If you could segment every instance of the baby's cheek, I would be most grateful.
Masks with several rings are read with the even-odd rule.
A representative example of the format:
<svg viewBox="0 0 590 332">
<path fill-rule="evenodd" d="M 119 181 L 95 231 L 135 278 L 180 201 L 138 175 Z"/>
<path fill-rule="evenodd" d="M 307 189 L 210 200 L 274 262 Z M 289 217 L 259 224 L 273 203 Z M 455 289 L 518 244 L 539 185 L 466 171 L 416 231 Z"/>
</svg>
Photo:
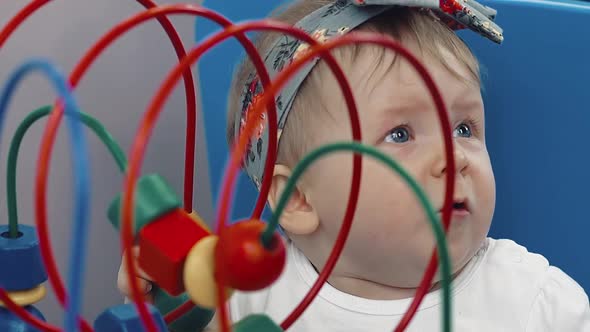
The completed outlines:
<svg viewBox="0 0 590 332">
<path fill-rule="evenodd" d="M 365 178 L 361 186 L 361 193 L 353 227 L 355 232 L 364 233 L 365 240 L 375 243 L 384 243 L 391 246 L 393 241 L 403 242 L 402 240 L 410 235 L 417 233 L 423 226 L 417 221 L 423 219 L 425 215 L 422 211 L 413 193 L 403 181 L 397 177 L 379 170 L 371 170 L 373 173 Z"/>
<path fill-rule="evenodd" d="M 366 170 L 363 175 L 361 186 L 361 200 L 363 207 L 378 216 L 382 217 L 386 216 L 397 220 L 408 218 L 415 218 L 417 213 L 421 212 L 418 200 L 416 196 L 407 183 L 397 174 L 388 168 L 381 165 L 367 165 Z"/>
<path fill-rule="evenodd" d="M 421 226 L 420 220 L 424 220 L 426 215 L 420 205 L 416 196 L 404 180 L 391 169 L 370 158 L 363 158 L 361 181 L 359 197 L 355 211 L 351 236 L 370 243 L 388 243 L 391 247 L 391 241 L 418 232 L 422 228 L 429 226 L 423 221 Z M 347 206 L 350 191 L 352 176 L 352 158 L 348 155 L 337 155 L 321 161 L 312 171 L 315 201 L 317 209 L 324 226 L 329 228 L 334 235 L 341 229 Z"/>
<path fill-rule="evenodd" d="M 484 219 L 490 219 L 484 222 L 490 222 L 495 208 L 496 196 L 496 189 L 494 173 L 488 158 L 482 158 L 481 166 L 479 167 L 479 171 L 473 176 L 476 188 L 475 187 L 476 198 L 478 202 L 478 207 L 481 211 Z"/>
</svg>

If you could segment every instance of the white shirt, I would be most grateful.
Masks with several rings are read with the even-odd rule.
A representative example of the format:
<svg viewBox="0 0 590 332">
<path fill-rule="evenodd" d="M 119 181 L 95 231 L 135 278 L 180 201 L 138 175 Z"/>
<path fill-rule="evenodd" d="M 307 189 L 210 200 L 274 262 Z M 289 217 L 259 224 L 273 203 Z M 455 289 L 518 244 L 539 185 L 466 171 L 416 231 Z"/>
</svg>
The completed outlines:
<svg viewBox="0 0 590 332">
<path fill-rule="evenodd" d="M 523 247 L 509 240 L 486 239 L 485 243 L 462 272 L 452 282 L 452 297 L 453 331 L 498 332 L 502 331 L 551 332 L 573 331 L 578 332 L 590 332 L 590 308 L 587 295 L 577 283 L 558 268 L 551 266 L 544 257 L 529 252 Z M 412 300 L 369 300 L 341 292 L 326 283 L 314 301 L 288 331 L 299 332 L 386 332 L 392 332 Z M 318 277 L 317 272 L 303 254 L 293 245 L 289 243 L 287 263 L 282 276 L 271 287 L 259 292 L 235 292 L 230 301 L 230 314 L 234 323 L 252 313 L 265 313 L 279 325 L 298 304 Z M 424 299 L 416 315 L 408 327 L 407 332 L 441 331 L 441 319 L 442 299 L 440 290 L 429 293 Z"/>
</svg>

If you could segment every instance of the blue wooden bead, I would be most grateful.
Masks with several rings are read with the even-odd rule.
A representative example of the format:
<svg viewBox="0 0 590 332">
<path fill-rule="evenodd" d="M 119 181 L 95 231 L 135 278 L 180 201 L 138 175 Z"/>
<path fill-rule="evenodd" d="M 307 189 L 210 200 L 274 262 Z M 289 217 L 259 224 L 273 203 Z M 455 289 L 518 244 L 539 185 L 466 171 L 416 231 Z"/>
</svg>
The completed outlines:
<svg viewBox="0 0 590 332">
<path fill-rule="evenodd" d="M 6 308 L 0 306 L 0 331 L 5 332 L 41 332 L 36 328 L 35 328 L 22 320 L 16 315 L 10 311 Z M 45 318 L 39 310 L 33 306 L 25 306 L 24 309 L 40 320 L 45 321 Z"/>
<path fill-rule="evenodd" d="M 112 307 L 106 310 L 97 317 L 94 323 L 94 328 L 95 332 L 143 332 L 146 330 L 134 303 L 129 303 Z M 158 331 L 165 332 L 167 331 L 165 321 L 156 308 L 149 304 L 147 304 L 149 312 L 155 321 Z"/>
<path fill-rule="evenodd" d="M 19 225 L 19 237 L 13 238 L 9 237 L 7 225 L 0 225 L 0 264 L 2 272 L 0 274 L 0 287 L 10 292 L 35 288 L 47 280 L 47 276 L 41 256 L 37 234 L 35 228 L 27 225 Z"/>
</svg>

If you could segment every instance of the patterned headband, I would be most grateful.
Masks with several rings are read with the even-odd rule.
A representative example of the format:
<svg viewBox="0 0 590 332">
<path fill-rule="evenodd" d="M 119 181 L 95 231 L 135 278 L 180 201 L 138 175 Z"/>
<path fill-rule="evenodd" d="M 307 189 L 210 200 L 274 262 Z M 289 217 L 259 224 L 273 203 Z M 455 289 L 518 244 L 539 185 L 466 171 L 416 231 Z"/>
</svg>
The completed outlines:
<svg viewBox="0 0 590 332">
<path fill-rule="evenodd" d="M 389 9 L 397 6 L 414 7 L 429 10 L 450 27 L 454 30 L 468 28 L 499 44 L 503 41 L 503 33 L 501 28 L 493 22 L 497 11 L 472 0 L 338 0 L 330 4 L 320 8 L 302 19 L 295 26 L 307 32 L 320 42 L 324 42 L 333 37 L 345 34 Z M 259 190 L 263 177 L 264 163 L 266 159 L 269 132 L 266 126 L 266 114 L 262 114 L 262 121 L 255 135 L 250 141 L 243 163 L 244 168 Z M 277 39 L 264 58 L 265 64 L 272 80 L 288 64 L 310 46 L 286 34 Z M 308 63 L 282 90 L 276 97 L 278 128 L 278 142 L 299 87 L 320 59 L 316 58 Z M 250 74 L 241 96 L 241 116 L 237 119 L 234 127 L 236 138 L 244 127 L 248 116 L 248 112 L 256 97 L 263 92 L 263 87 L 255 72 Z"/>
</svg>

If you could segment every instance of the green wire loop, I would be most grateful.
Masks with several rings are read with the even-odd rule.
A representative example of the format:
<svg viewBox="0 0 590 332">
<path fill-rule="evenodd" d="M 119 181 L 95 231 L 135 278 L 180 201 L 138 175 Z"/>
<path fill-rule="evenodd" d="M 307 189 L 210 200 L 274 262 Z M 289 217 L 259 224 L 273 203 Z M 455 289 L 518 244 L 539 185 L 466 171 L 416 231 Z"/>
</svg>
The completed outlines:
<svg viewBox="0 0 590 332">
<path fill-rule="evenodd" d="M 418 198 L 420 203 L 427 214 L 429 223 L 434 232 L 439 256 L 442 275 L 441 286 L 442 284 L 443 308 L 442 323 L 444 332 L 451 332 L 451 299 L 450 292 L 451 272 L 450 259 L 444 232 L 437 215 L 426 195 L 417 183 L 396 161 L 374 148 L 359 143 L 351 142 L 345 142 L 326 145 L 314 150 L 298 163 L 287 183 L 284 191 L 279 200 L 277 207 L 270 220 L 267 227 L 262 235 L 262 240 L 265 245 L 269 244 L 276 229 L 279 223 L 279 217 L 286 206 L 287 202 L 293 191 L 297 182 L 304 172 L 313 162 L 329 153 L 343 151 L 351 151 L 365 155 L 368 155 L 385 164 L 401 176 Z"/>
<path fill-rule="evenodd" d="M 16 188 L 16 172 L 18 155 L 21 143 L 28 129 L 38 120 L 48 115 L 54 107 L 51 105 L 47 105 L 32 112 L 27 116 L 19 126 L 16 131 L 11 142 L 8 158 L 7 171 L 7 205 L 8 213 L 9 235 L 12 239 L 18 237 L 17 191 Z M 80 120 L 95 133 L 98 137 L 106 146 L 112 155 L 120 170 L 123 172 L 127 169 L 127 161 L 123 151 L 112 136 L 100 122 L 96 119 L 87 114 L 79 112 Z"/>
</svg>

